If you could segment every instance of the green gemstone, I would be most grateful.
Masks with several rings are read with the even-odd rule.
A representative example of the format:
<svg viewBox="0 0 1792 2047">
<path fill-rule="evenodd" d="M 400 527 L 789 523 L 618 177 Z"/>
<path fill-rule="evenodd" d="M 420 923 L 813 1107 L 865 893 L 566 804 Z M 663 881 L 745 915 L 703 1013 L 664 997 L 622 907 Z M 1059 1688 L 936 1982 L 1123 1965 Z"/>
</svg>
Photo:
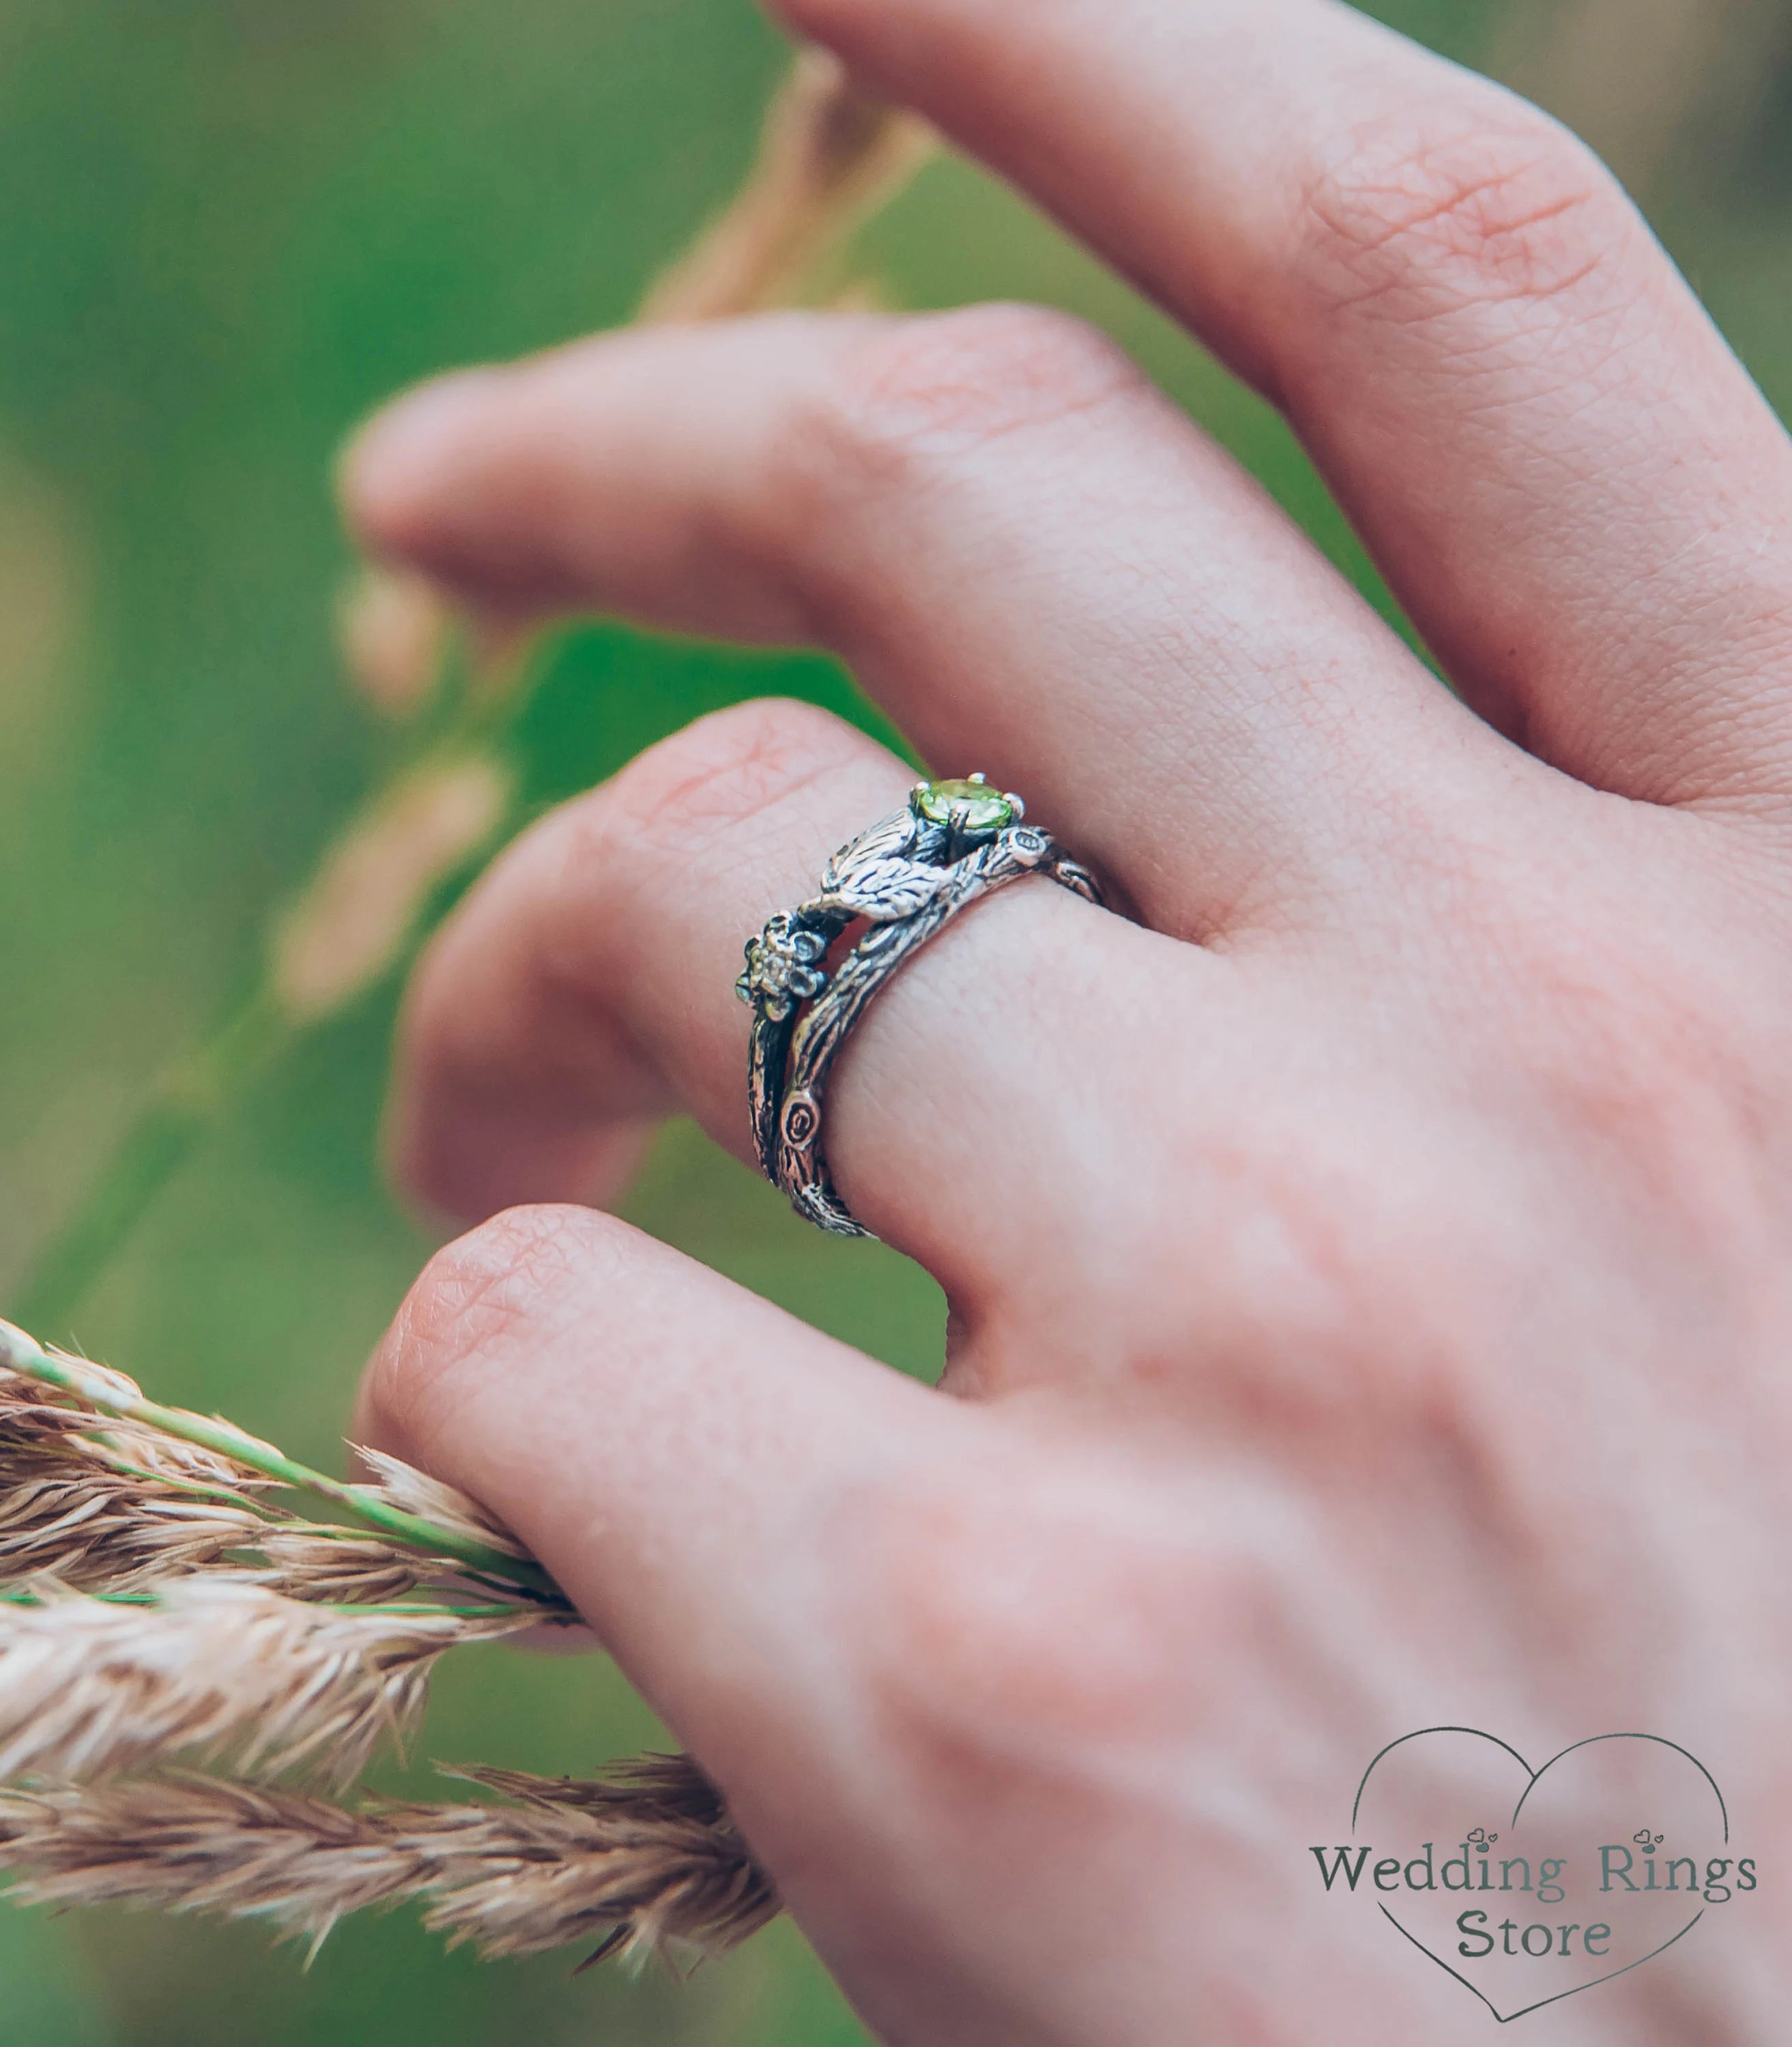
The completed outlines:
<svg viewBox="0 0 1792 2047">
<path fill-rule="evenodd" d="M 950 778 L 923 784 L 913 798 L 914 807 L 919 816 L 938 824 L 954 824 L 960 831 L 993 832 L 1002 830 L 1014 819 L 1014 806 L 1004 795 L 979 781 Z"/>
</svg>

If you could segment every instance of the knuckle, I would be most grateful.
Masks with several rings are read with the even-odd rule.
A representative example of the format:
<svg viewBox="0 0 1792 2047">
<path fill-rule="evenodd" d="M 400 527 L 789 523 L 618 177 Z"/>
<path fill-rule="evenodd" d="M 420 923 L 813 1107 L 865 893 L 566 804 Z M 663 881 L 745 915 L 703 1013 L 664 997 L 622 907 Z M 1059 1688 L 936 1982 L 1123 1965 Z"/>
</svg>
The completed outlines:
<svg viewBox="0 0 1792 2047">
<path fill-rule="evenodd" d="M 1699 1163 L 1729 1152 L 1731 1145 L 1712 1142 L 1721 1128 L 1739 1140 L 1761 1100 L 1775 1064 L 1772 1032 L 1762 1030 L 1746 989 L 1730 988 L 1728 1000 L 1715 999 L 1716 979 L 1694 982 L 1682 962 L 1633 956 L 1562 964 L 1562 1000 L 1540 1066 L 1562 1117 L 1585 1137 L 1631 1154 L 1633 1166 L 1653 1159 L 1662 1190 L 1695 1187 Z M 1563 1014 L 1572 1020 L 1571 1032 L 1559 1027 Z"/>
<path fill-rule="evenodd" d="M 1309 287 L 1328 308 L 1368 312 L 1395 321 L 1419 321 L 1468 306 L 1544 300 L 1575 289 L 1628 244 L 1633 218 L 1620 189 L 1598 159 L 1567 131 L 1535 108 L 1477 98 L 1470 106 L 1443 115 L 1403 110 L 1345 134 L 1312 168 L 1302 196 L 1298 267 Z"/>
<path fill-rule="evenodd" d="M 799 485 L 819 486 L 830 503 L 842 485 L 850 491 L 909 479 L 924 466 L 965 458 L 1017 431 L 1051 427 L 1140 383 L 1137 368 L 1107 338 L 1078 319 L 1040 308 L 1001 304 L 883 325 L 843 356 L 835 375 L 812 396 L 806 430 L 791 438 Z"/>
<path fill-rule="evenodd" d="M 1550 1147 L 1599 1164 L 1598 1184 L 1697 1238 L 1718 1217 L 1741 1214 L 1737 1190 L 1749 1181 L 1783 1073 L 1783 983 L 1732 950 L 1732 929 L 1720 905 L 1699 924 L 1640 933 L 1623 906 L 1602 902 L 1566 918 L 1554 892 L 1546 899 L 1492 907 L 1470 924 L 1500 977 L 1501 1031 L 1492 1051 L 1520 1088 Z"/>
<path fill-rule="evenodd" d="M 504 1354 L 546 1314 L 617 1225 L 588 1210 L 540 1205 L 507 1209 L 439 1251 L 417 1279 L 370 1365 L 363 1400 L 370 1414 L 407 1442 L 424 1441 L 455 1403 L 455 1387 L 470 1376 L 501 1368 Z"/>
<path fill-rule="evenodd" d="M 659 849 L 683 861 L 815 782 L 864 755 L 870 744 L 834 714 L 796 700 L 755 698 L 710 714 L 644 753 L 603 789 L 578 801 L 564 814 L 578 857 L 598 857 L 620 841 L 635 849 Z"/>
<path fill-rule="evenodd" d="M 915 1753 L 936 1778 L 958 1760 L 1046 1764 L 1109 1743 L 1152 1739 L 1193 1710 L 1202 1680 L 1188 1652 L 1190 1619 L 1198 1617 L 1202 1643 L 1245 1654 L 1275 1595 L 1257 1561 L 1196 1546 L 1186 1528 L 1139 1511 L 1137 1499 L 1114 1497 L 1109 1482 L 1059 1473 L 1024 1482 L 989 1472 L 977 1486 L 942 1491 L 924 1481 L 874 1510 L 861 1555 L 870 1591 L 859 1610 L 877 1618 L 861 1660 L 878 1712 L 899 1744 Z"/>
</svg>

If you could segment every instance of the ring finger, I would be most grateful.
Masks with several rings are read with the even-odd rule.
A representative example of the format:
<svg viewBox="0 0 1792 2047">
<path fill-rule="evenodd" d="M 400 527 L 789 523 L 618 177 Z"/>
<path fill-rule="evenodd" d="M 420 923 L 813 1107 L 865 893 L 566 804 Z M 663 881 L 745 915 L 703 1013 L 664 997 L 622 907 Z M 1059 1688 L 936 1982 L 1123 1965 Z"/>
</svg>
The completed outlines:
<svg viewBox="0 0 1792 2047">
<path fill-rule="evenodd" d="M 904 798 L 914 778 L 896 757 L 841 721 L 802 705 L 772 700 L 722 712 L 652 749 L 614 780 L 548 818 L 501 860 L 450 922 L 417 973 L 401 1027 L 392 1136 L 399 1174 L 414 1190 L 464 1220 L 526 1201 L 610 1199 L 627 1174 L 644 1128 L 682 1106 L 743 1158 L 753 1155 L 745 1088 L 749 1017 L 733 993 L 743 941 L 772 911 L 810 896 L 829 853 Z M 868 1226 L 928 1266 L 967 1314 L 985 1287 L 1037 1266 L 1053 1232 L 1086 1229 L 1074 1195 L 1099 1163 L 1083 1155 L 1119 1085 L 1144 1085 L 1155 1062 L 1125 1058 L 1124 1035 L 1139 1020 L 1108 1013 L 1111 990 L 1148 981 L 1201 1014 L 1209 1047 L 1224 1043 L 1240 969 L 1225 959 L 1157 937 L 1039 881 L 1010 888 L 950 926 L 901 968 L 847 1043 L 828 1093 L 828 1159 L 844 1199 Z"/>
</svg>

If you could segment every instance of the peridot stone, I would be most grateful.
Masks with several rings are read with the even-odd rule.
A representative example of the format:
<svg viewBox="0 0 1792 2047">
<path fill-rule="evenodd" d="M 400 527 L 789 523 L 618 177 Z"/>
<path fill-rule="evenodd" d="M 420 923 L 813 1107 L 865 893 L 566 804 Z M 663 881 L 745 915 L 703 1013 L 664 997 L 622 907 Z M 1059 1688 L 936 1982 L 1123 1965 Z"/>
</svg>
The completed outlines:
<svg viewBox="0 0 1792 2047">
<path fill-rule="evenodd" d="M 979 780 L 948 779 L 924 783 L 916 791 L 912 801 L 916 812 L 928 821 L 943 825 L 954 825 L 961 832 L 996 832 L 1013 822 L 1014 807 L 1006 796 Z"/>
</svg>

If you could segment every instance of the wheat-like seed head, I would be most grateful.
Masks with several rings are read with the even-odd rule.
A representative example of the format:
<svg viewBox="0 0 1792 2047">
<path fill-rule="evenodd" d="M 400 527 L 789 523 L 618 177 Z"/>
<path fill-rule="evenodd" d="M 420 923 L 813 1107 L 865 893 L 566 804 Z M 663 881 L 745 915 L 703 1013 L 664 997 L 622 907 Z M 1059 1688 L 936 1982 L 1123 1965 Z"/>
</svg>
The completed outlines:
<svg viewBox="0 0 1792 2047">
<path fill-rule="evenodd" d="M 0 1372 L 0 1579 L 17 1579 L 49 1573 L 71 1585 L 127 1592 L 187 1570 L 214 1568 L 253 1542 L 265 1519 L 254 1499 L 257 1481 L 221 1457 L 177 1443 L 139 1425 L 119 1422 L 97 1435 L 91 1415 L 45 1400 L 41 1389 L 16 1375 Z"/>
<path fill-rule="evenodd" d="M 509 1531 L 463 1492 L 385 1453 L 358 1445 L 354 1453 L 377 1475 L 374 1483 L 351 1488 L 355 1492 L 378 1499 L 443 1529 L 521 1559 L 529 1554 Z"/>
<path fill-rule="evenodd" d="M 861 91 L 833 55 L 813 48 L 802 52 L 768 115 L 753 169 L 735 199 L 648 293 L 637 318 L 645 324 L 707 319 L 755 312 L 798 299 L 811 269 L 824 250 L 910 176 L 933 148 L 932 133 L 918 119 Z"/>
<path fill-rule="evenodd" d="M 0 1794 L 0 1865 L 21 1878 L 12 1894 L 21 1902 L 157 1906 L 233 1918 L 259 1917 L 315 1944 L 345 1913 L 411 1898 L 427 1903 L 426 1924 L 492 1956 L 530 1955 L 575 1942 L 595 1941 L 598 1952 L 719 1952 L 748 1937 L 780 1909 L 774 1890 L 740 1839 L 718 1793 L 685 1757 L 652 1757 L 591 1784 L 478 1770 L 466 1774 L 516 1801 L 509 1805 L 431 1805 L 378 1801 L 350 1809 L 300 1793 L 189 1776 Z"/>
<path fill-rule="evenodd" d="M 106 1777 L 187 1758 L 223 1764 L 246 1776 L 273 1778 L 304 1769 L 345 1782 L 361 1770 L 382 1737 L 401 1739 L 418 1717 L 435 1662 L 450 1646 L 516 1632 L 536 1619 L 528 1609 L 467 1616 L 443 1608 L 356 1610 L 297 1602 L 252 1582 L 215 1573 L 172 1582 L 148 1604 L 117 1604 L 45 1586 L 36 1604 L 0 1604 L 0 1782 L 33 1774 L 80 1780 Z"/>
<path fill-rule="evenodd" d="M 451 620 L 445 597 L 435 586 L 418 575 L 370 565 L 363 567 L 339 594 L 336 610 L 337 638 L 346 671 L 362 698 L 385 719 L 400 724 L 416 715 L 432 696 L 439 681 Z"/>
<path fill-rule="evenodd" d="M 114 1414 L 141 1396 L 126 1376 L 87 1363 L 54 1394 L 18 1365 L 51 1355 L 0 1321 L 0 1581 L 28 1586 L 38 1604 L 0 1602 L 0 1779 L 21 1773 L 104 1777 L 186 1755 L 268 1775 L 306 1766 L 352 1774 L 382 1732 L 401 1732 L 417 1711 L 434 1660 L 455 1643 L 512 1632 L 567 1604 L 525 1550 L 469 1500 L 393 1460 L 371 1456 L 376 1480 L 348 1489 L 300 1472 L 305 1488 L 412 1518 L 371 1534 L 303 1521 L 269 1498 L 295 1471 L 269 1445 L 264 1471 L 214 1446 L 226 1427 L 163 1409 L 149 1422 Z M 732 1945 L 776 1913 L 779 1903 L 709 1780 L 686 1758 L 656 1758 L 590 1785 L 470 1771 L 513 1806 L 343 1808 L 296 1792 L 207 1778 L 0 1791 L 0 1864 L 27 1873 L 21 1899 L 125 1902 L 269 1920 L 319 1939 L 343 1912 L 411 1895 L 431 1900 L 428 1923 L 491 1954 L 521 1954 L 595 1937 L 601 1952 Z M 738 199 L 655 287 L 638 315 L 645 322 L 719 318 L 801 300 L 822 252 L 901 184 L 933 146 L 924 126 L 858 91 L 831 56 L 806 52 L 770 113 L 753 172 Z M 350 824 L 274 936 L 262 995 L 292 1031 L 338 1012 L 397 958 L 433 886 L 497 832 L 510 802 L 509 770 L 482 741 L 459 755 L 428 760 L 392 777 Z M 441 621 L 432 595 L 363 590 L 350 623 L 351 656 L 373 695 L 401 716 L 427 695 L 440 666 Z M 489 1610 L 477 1618 L 429 1608 L 401 1615 L 352 1611 L 470 1575 Z M 420 1521 L 459 1546 L 434 1556 Z"/>
<path fill-rule="evenodd" d="M 308 1520 L 277 1503 L 278 1485 L 236 1458 L 180 1439 L 149 1422 L 96 1414 L 23 1375 L 0 1368 L 0 1583 L 50 1577 L 65 1586 L 101 1594 L 136 1594 L 192 1572 L 221 1569 L 293 1598 L 339 1604 L 384 1604 L 458 1578 L 463 1567 L 420 1546 Z M 524 1558 L 522 1546 L 466 1496 L 385 1454 L 364 1451 L 375 1480 L 346 1489 L 358 1499 L 415 1515 L 448 1540 L 470 1541 L 505 1556 Z M 82 1371 L 125 1404 L 141 1399 L 140 1389 L 122 1374 L 80 1361 Z M 507 1600 L 540 1612 L 542 1602 L 481 1580 L 481 1601 Z"/>
<path fill-rule="evenodd" d="M 246 1465 L 212 1449 L 175 1438 L 161 1430 L 139 1421 L 107 1416 L 102 1425 L 97 1410 L 20 1372 L 0 1364 L 0 1457 L 26 1459 L 64 1451 L 170 1484 L 239 1492 L 266 1484 Z M 52 1349 L 45 1355 L 78 1366 L 85 1379 L 122 1404 L 142 1399 L 141 1388 L 123 1373 Z M 10 1333 L 10 1325 L 0 1322 L 0 1338 Z M 91 1440 L 72 1443 L 69 1438 L 85 1436 Z"/>
<path fill-rule="evenodd" d="M 351 822 L 273 934 L 269 973 L 269 991 L 288 1020 L 304 1027 L 337 1014 L 380 979 L 398 958 L 432 893 L 498 833 L 513 794 L 513 776 L 508 764 L 486 753 L 423 764 Z"/>
</svg>

